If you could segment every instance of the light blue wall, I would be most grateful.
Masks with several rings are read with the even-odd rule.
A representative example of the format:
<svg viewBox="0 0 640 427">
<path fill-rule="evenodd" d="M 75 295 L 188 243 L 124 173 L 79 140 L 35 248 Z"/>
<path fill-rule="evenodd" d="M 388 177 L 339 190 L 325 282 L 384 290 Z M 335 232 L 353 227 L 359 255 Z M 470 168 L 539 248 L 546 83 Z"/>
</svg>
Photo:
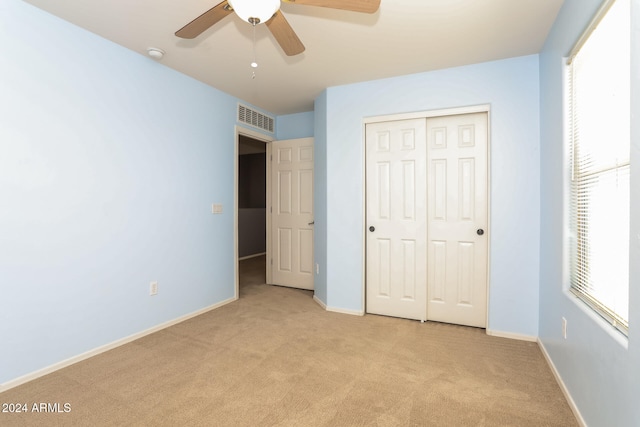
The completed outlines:
<svg viewBox="0 0 640 427">
<path fill-rule="evenodd" d="M 491 104 L 491 141 L 490 272 L 489 328 L 498 331 L 537 337 L 538 327 L 539 194 L 539 80 L 537 55 L 331 88 L 326 90 L 326 145 L 316 147 L 326 151 L 327 167 L 326 204 L 315 208 L 327 211 L 327 230 L 326 243 L 327 261 L 327 305 L 334 308 L 358 311 L 363 309 L 363 245 L 364 239 L 363 118 L 380 115 L 431 110 L 483 104 Z M 316 141 L 320 140 L 317 119 Z"/>
<path fill-rule="evenodd" d="M 314 136 L 314 112 L 305 112 L 300 113 L 277 116 L 276 121 L 276 139 L 280 140 L 302 138 Z"/>
<path fill-rule="evenodd" d="M 563 96 L 564 59 L 600 5 L 601 0 L 566 0 L 540 56 L 541 102 L 541 183 L 540 300 L 540 339 L 588 426 L 640 426 L 640 408 L 638 401 L 640 390 L 640 331 L 637 327 L 640 323 L 640 260 L 640 168 L 636 167 L 640 162 L 640 66 L 637 53 L 640 49 L 640 1 L 633 0 L 632 81 L 631 233 L 630 306 L 630 329 L 628 341 L 606 324 L 566 291 L 567 284 L 563 277 L 563 248 L 565 200 L 563 189 L 566 183 Z M 561 337 L 561 317 L 567 318 L 567 340 Z"/>
<path fill-rule="evenodd" d="M 0 1 L 0 219 L 0 384 L 154 326 L 234 297 L 233 240 L 234 127 L 237 99 L 173 71 L 141 55 L 117 46 L 17 0 Z M 158 280 L 159 295 L 149 297 L 149 281 Z M 222 215 L 211 215 L 211 202 L 224 204 Z"/>
<path fill-rule="evenodd" d="M 209 214 L 211 202 L 233 206 L 233 151 L 235 110 L 238 100 L 46 14 L 18 0 L 0 2 L 0 215 L 0 384 L 234 296 L 232 209 L 220 215 Z M 315 224 L 315 257 L 321 272 L 316 277 L 316 296 L 331 307 L 360 311 L 363 305 L 363 117 L 491 103 L 491 292 L 489 328 L 531 336 L 538 334 L 589 426 L 640 426 L 640 410 L 634 399 L 640 395 L 640 354 L 637 325 L 640 321 L 640 263 L 631 262 L 631 330 L 627 344 L 562 291 L 563 165 L 562 59 L 599 4 L 599 0 L 567 0 L 538 61 L 537 55 L 328 89 L 316 99 L 315 112 L 280 116 L 275 122 L 278 139 L 316 136 Z M 632 236 L 640 236 L 640 168 L 632 168 Z M 640 63 L 633 57 L 632 107 L 635 117 L 640 116 Z M 640 162 L 640 120 L 632 120 L 632 165 Z M 634 53 L 640 49 L 640 5 L 634 0 Z M 631 260 L 640 259 L 640 238 L 631 241 Z M 560 316 L 568 318 L 568 340 L 560 339 Z M 159 295 L 148 297 L 149 281 L 159 281 Z"/>
</svg>

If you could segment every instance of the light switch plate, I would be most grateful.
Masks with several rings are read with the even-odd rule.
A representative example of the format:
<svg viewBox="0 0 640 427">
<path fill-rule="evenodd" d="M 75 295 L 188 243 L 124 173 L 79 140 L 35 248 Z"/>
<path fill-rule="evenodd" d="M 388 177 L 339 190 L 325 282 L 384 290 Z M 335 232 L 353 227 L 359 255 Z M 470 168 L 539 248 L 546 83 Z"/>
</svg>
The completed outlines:
<svg viewBox="0 0 640 427">
<path fill-rule="evenodd" d="M 223 205 L 221 204 L 212 204 L 212 213 L 215 214 L 221 214 L 223 211 Z"/>
</svg>

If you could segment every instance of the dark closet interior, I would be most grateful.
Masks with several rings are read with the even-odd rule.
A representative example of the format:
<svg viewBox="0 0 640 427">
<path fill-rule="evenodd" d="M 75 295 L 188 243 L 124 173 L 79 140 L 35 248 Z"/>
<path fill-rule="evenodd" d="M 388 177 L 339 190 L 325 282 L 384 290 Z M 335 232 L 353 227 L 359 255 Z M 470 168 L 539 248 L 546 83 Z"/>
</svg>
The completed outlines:
<svg viewBox="0 0 640 427">
<path fill-rule="evenodd" d="M 266 249 L 266 144 L 240 134 L 239 145 L 238 174 L 238 258 L 243 258 L 265 253 Z"/>
</svg>

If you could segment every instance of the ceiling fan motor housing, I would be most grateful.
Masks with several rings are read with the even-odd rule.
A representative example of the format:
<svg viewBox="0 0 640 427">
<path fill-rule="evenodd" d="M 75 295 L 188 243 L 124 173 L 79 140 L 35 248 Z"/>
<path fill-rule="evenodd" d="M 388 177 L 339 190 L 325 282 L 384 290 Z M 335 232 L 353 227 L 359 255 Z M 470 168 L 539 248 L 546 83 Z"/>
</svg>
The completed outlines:
<svg viewBox="0 0 640 427">
<path fill-rule="evenodd" d="M 280 9 L 280 0 L 228 0 L 228 2 L 238 16 L 243 20 L 254 25 L 267 22 Z"/>
</svg>

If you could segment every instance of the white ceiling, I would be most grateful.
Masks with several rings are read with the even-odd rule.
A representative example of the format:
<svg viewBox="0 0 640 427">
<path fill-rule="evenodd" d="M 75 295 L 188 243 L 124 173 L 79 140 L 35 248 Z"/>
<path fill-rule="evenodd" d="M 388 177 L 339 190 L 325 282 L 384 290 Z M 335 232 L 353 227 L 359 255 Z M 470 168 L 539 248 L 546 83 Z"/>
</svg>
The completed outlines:
<svg viewBox="0 0 640 427">
<path fill-rule="evenodd" d="M 259 66 L 253 80 L 250 65 L 253 56 L 252 26 L 232 14 L 193 40 L 179 39 L 173 33 L 220 1 L 215 0 L 25 0 L 25 1 L 125 47 L 145 55 L 148 47 L 157 47 L 166 51 L 163 64 L 274 114 L 286 114 L 313 110 L 313 100 L 327 87 L 538 53 L 564 0 L 381 0 L 380 10 L 373 15 L 308 6 L 282 3 L 281 10 L 306 47 L 305 53 L 289 58 L 280 49 L 266 27 L 260 24 L 256 28 L 256 49 Z"/>
</svg>

